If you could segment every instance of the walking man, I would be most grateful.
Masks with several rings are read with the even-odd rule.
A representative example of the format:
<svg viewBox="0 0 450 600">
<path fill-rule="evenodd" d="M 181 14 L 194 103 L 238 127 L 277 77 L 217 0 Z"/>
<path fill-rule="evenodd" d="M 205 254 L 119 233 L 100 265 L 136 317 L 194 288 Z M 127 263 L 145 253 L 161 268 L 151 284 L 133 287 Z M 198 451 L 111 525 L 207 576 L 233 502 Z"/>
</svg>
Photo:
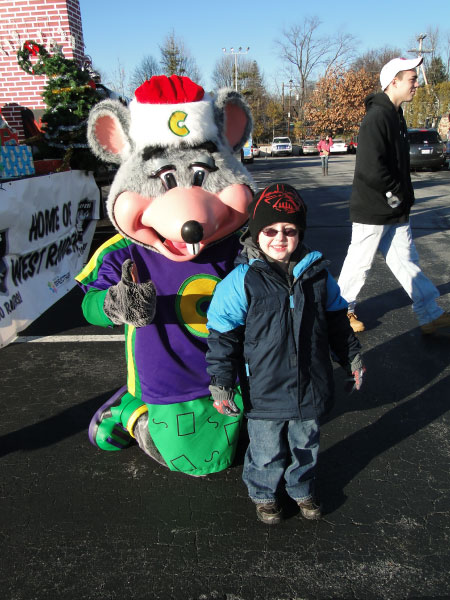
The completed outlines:
<svg viewBox="0 0 450 600">
<path fill-rule="evenodd" d="M 366 114 L 360 127 L 354 177 L 350 205 L 350 218 L 352 222 L 352 237 L 338 282 L 343 296 L 348 302 L 348 316 L 354 332 L 364 331 L 364 324 L 355 314 L 356 300 L 370 270 L 377 250 L 381 251 L 389 268 L 412 300 L 412 305 L 423 334 L 431 334 L 439 329 L 450 326 L 450 313 L 444 311 L 435 303 L 440 294 L 431 281 L 424 275 L 419 266 L 419 258 L 412 236 L 409 220 L 410 211 L 414 201 L 414 193 L 410 177 L 409 146 L 406 124 L 401 105 L 412 100 L 418 86 L 416 69 L 422 62 L 422 56 L 412 59 L 394 58 L 383 67 L 380 74 L 382 92 L 369 95 L 365 100 Z"/>
</svg>

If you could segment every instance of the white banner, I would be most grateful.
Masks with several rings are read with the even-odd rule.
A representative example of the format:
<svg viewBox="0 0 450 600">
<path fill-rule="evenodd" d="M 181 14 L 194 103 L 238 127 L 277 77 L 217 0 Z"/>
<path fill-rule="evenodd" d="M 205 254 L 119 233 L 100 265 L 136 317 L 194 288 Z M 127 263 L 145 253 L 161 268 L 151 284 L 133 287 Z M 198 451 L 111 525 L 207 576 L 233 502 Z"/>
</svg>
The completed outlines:
<svg viewBox="0 0 450 600">
<path fill-rule="evenodd" d="M 100 191 L 92 175 L 87 175 L 82 171 L 71 171 L 1 183 L 0 188 L 0 347 L 7 345 L 25 328 L 76 285 L 74 278 L 86 263 L 99 214 Z"/>
</svg>

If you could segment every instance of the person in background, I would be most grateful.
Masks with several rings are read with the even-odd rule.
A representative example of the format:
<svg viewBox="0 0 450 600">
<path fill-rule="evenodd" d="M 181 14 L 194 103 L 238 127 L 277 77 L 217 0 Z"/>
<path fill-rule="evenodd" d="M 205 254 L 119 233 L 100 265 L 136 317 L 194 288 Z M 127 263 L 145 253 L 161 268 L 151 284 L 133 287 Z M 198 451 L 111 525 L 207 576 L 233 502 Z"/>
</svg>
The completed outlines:
<svg viewBox="0 0 450 600">
<path fill-rule="evenodd" d="M 319 142 L 316 147 L 318 148 L 321 161 L 322 171 L 323 176 L 328 175 L 328 166 L 330 149 L 333 143 L 331 136 L 329 135 L 322 134 Z"/>
<path fill-rule="evenodd" d="M 419 258 L 412 236 L 409 218 L 414 199 L 414 191 L 411 182 L 407 128 L 401 105 L 412 100 L 418 87 L 418 77 L 415 69 L 422 63 L 422 56 L 412 59 L 394 58 L 383 67 L 380 74 L 382 92 L 370 94 L 365 100 L 366 114 L 360 127 L 353 184 L 350 202 L 350 218 L 352 222 L 352 238 L 338 281 L 342 296 L 348 301 L 348 317 L 354 332 L 364 331 L 365 326 L 355 313 L 356 300 L 370 270 L 377 250 L 381 251 L 389 268 L 412 300 L 412 305 L 423 334 L 428 335 L 450 326 L 450 313 L 444 311 L 435 303 L 440 293 L 420 269 Z"/>
<path fill-rule="evenodd" d="M 347 320 L 347 307 L 321 253 L 310 249 L 302 243 L 306 225 L 306 206 L 297 191 L 287 184 L 275 183 L 258 193 L 249 206 L 249 228 L 241 238 L 244 248 L 237 260 L 241 263 L 216 287 L 207 315 L 208 339 L 207 370 L 211 378 L 210 390 L 217 412 L 231 416 L 240 412 L 233 400 L 234 388 L 238 374 L 243 388 L 248 391 L 244 406 L 248 422 L 249 445 L 246 453 L 243 476 L 250 498 L 255 503 L 258 520 L 270 525 L 280 523 L 282 514 L 277 499 L 277 491 L 283 478 L 286 491 L 297 503 L 304 519 L 317 519 L 321 518 L 321 508 L 314 487 L 319 444 L 319 418 L 331 409 L 333 398 L 333 371 L 330 355 L 345 369 L 353 387 L 360 389 L 365 369 L 361 357 L 361 347 Z"/>
</svg>

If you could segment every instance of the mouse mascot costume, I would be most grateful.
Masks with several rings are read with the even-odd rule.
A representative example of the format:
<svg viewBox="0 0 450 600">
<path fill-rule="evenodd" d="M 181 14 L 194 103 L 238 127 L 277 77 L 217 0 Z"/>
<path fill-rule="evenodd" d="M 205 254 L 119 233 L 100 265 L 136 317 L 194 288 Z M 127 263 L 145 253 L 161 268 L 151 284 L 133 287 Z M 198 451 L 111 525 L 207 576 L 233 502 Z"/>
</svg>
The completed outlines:
<svg viewBox="0 0 450 600">
<path fill-rule="evenodd" d="M 144 452 L 170 469 L 192 475 L 203 475 L 226 469 L 233 461 L 242 415 L 226 416 L 215 411 L 208 387 L 210 380 L 206 370 L 206 311 L 216 285 L 232 268 L 240 248 L 238 231 L 247 221 L 246 209 L 256 188 L 252 178 L 236 157 L 250 134 L 252 125 L 249 109 L 240 94 L 229 89 L 222 89 L 212 98 L 188 77 L 153 77 L 138 88 L 128 108 L 113 100 L 104 100 L 91 110 L 88 126 L 89 143 L 94 153 L 105 161 L 121 164 L 111 186 L 107 204 L 109 217 L 119 233 L 100 247 L 77 278 L 85 293 L 82 306 L 85 317 L 92 324 L 108 327 L 124 324 L 128 383 L 99 409 L 90 423 L 89 436 L 92 443 L 103 450 L 117 450 L 127 447 L 135 439 Z M 242 410 L 242 399 L 237 387 L 235 401 Z"/>
</svg>

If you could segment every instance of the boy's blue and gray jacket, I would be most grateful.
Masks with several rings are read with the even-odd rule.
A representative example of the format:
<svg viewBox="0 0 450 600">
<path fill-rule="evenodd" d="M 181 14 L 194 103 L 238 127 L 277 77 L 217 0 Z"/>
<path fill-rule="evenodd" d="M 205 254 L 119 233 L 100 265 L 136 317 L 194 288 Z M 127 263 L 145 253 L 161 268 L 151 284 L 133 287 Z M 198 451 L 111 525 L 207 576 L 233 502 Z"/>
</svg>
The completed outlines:
<svg viewBox="0 0 450 600">
<path fill-rule="evenodd" d="M 268 264 L 260 253 L 243 251 L 238 260 L 242 261 L 216 288 L 208 312 L 207 326 L 209 330 L 207 360 L 212 385 L 232 389 L 239 375 L 244 388 L 249 387 L 246 402 L 246 415 L 251 418 L 315 420 L 331 408 L 333 399 L 333 369 L 329 352 L 348 372 L 351 361 L 360 353 L 361 347 L 349 324 L 346 301 L 341 297 L 339 287 L 327 269 L 328 262 L 324 260 L 320 252 L 308 251 L 304 246 L 301 258 L 294 268 L 292 283 Z M 242 381 L 243 363 L 247 374 Z"/>
</svg>

